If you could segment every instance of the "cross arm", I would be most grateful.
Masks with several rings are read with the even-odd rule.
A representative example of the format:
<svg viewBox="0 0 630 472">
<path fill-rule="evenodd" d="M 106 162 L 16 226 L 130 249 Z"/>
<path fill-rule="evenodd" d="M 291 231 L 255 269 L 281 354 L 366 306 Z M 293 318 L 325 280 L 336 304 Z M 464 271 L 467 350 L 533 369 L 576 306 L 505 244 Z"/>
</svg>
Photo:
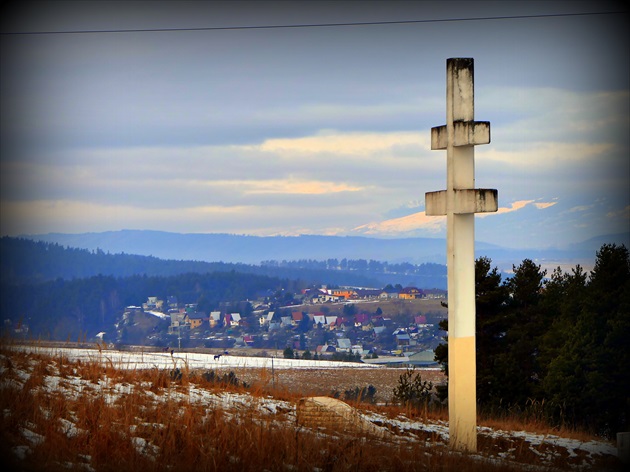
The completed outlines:
<svg viewBox="0 0 630 472">
<path fill-rule="evenodd" d="M 466 146 L 486 144 L 490 143 L 490 122 L 486 121 L 456 121 L 453 123 L 454 129 L 454 146 Z M 447 135 L 447 126 L 444 125 L 431 128 L 431 150 L 441 150 L 446 149 L 448 140 Z"/>
<path fill-rule="evenodd" d="M 498 193 L 496 189 L 454 189 L 454 202 L 453 213 L 458 214 L 481 213 L 496 212 L 498 209 Z M 428 192 L 425 195 L 425 212 L 427 216 L 439 216 L 447 214 L 447 190 Z"/>
</svg>

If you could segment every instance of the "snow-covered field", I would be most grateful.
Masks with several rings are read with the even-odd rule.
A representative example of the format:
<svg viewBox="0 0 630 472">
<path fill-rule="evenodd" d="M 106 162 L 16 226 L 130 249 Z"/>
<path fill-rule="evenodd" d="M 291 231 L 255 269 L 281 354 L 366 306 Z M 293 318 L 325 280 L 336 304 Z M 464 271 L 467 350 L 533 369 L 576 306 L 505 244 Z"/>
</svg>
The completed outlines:
<svg viewBox="0 0 630 472">
<path fill-rule="evenodd" d="M 32 352 L 63 357 L 71 361 L 81 360 L 86 361 L 96 361 L 122 369 L 128 369 L 179 368 L 186 367 L 190 369 L 239 368 L 293 369 L 300 368 L 317 369 L 340 368 L 348 369 L 363 368 L 374 369 L 382 366 L 370 364 L 316 360 L 291 359 L 263 357 L 236 356 L 228 354 L 217 355 L 200 353 L 174 352 L 167 351 L 161 352 L 126 351 L 71 348 L 55 347 L 44 347 L 32 345 L 20 345 L 13 348 Z"/>
<path fill-rule="evenodd" d="M 289 428 L 296 428 L 296 404 L 292 401 L 276 399 L 271 396 L 254 396 L 248 393 L 238 393 L 204 388 L 191 382 L 171 388 L 157 389 L 146 383 L 136 383 L 105 376 L 94 379 L 83 378 L 79 375 L 62 375 L 59 365 L 76 361 L 98 363 L 121 370 L 137 369 L 172 369 L 187 366 L 192 369 L 237 368 L 244 367 L 273 368 L 284 369 L 314 368 L 379 369 L 371 365 L 332 362 L 243 357 L 224 355 L 217 359 L 212 355 L 185 353 L 128 352 L 108 350 L 53 348 L 26 346 L 12 346 L 0 356 L 0 389 L 13 389 L 34 388 L 47 395 L 60 394 L 69 399 L 76 399 L 85 396 L 99 396 L 108 405 L 115 405 L 131 394 L 142 395 L 143 399 L 157 405 L 177 404 L 196 405 L 207 411 L 218 408 L 237 418 L 240 412 L 254 409 L 262 417 L 270 417 Z M 610 442 L 594 440 L 583 441 L 546 434 L 521 431 L 505 431 L 479 426 L 478 430 L 481 453 L 470 455 L 471 460 L 500 466 L 504 465 L 516 470 L 612 470 L 616 470 L 616 448 Z M 446 450 L 448 443 L 448 424 L 443 421 L 418 421 L 400 414 L 393 418 L 379 412 L 362 410 L 363 417 L 375 425 L 388 431 L 385 441 L 395 450 L 403 445 L 419 444 L 431 451 Z M 19 441 L 11 447 L 11 453 L 17 463 L 28 458 L 38 446 L 46 441 L 45 432 L 35 424 L 29 422 L 19 425 L 13 433 Z M 49 354 L 51 363 L 41 381 L 41 385 L 32 387 L 33 363 L 19 364 L 10 360 L 10 352 Z M 160 450 L 159 446 L 139 433 L 144 420 L 137 418 L 138 424 L 130 429 L 132 443 L 140 454 L 157 456 Z M 75 414 L 59 419 L 58 428 L 69 441 L 86 433 L 79 425 Z M 68 468 L 95 471 L 89 454 L 78 454 L 75 463 L 66 464 Z M 13 414 L 5 408 L 3 413 L 5 420 Z M 152 428 L 163 428 L 167 426 L 153 424 Z M 321 470 L 314 466 L 314 472 Z"/>
</svg>

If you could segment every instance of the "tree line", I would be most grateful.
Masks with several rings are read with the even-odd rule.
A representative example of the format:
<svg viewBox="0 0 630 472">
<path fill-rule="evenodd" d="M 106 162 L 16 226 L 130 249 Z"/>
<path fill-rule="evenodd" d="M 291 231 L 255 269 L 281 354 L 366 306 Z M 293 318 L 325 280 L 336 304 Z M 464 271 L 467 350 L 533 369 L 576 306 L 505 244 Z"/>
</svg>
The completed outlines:
<svg viewBox="0 0 630 472">
<path fill-rule="evenodd" d="M 128 305 L 141 305 L 150 296 L 156 296 L 164 300 L 169 296 L 175 296 L 180 304 L 198 303 L 198 310 L 207 313 L 216 309 L 223 303 L 255 299 L 261 291 L 280 290 L 295 292 L 303 288 L 301 282 L 253 274 L 247 274 L 232 271 L 200 274 L 192 273 L 164 277 L 140 275 L 119 278 L 101 275 L 79 279 L 66 280 L 59 278 L 50 281 L 18 284 L 4 281 L 0 284 L 0 308 L 4 320 L 10 320 L 11 324 L 27 325 L 30 330 L 30 336 L 56 340 L 75 340 L 93 336 L 100 331 L 110 331 Z"/>
<path fill-rule="evenodd" d="M 261 262 L 261 266 L 324 270 L 341 271 L 356 271 L 378 273 L 389 273 L 413 275 L 434 276 L 440 277 L 446 275 L 446 266 L 442 264 L 432 263 L 413 264 L 408 262 L 392 263 L 386 261 L 370 260 L 362 259 L 330 258 L 325 260 L 303 259 L 288 261 L 267 260 Z"/>
<path fill-rule="evenodd" d="M 615 432 L 628 430 L 630 417 L 630 260 L 627 247 L 614 245 L 603 245 L 597 253 L 594 268 L 588 275 L 579 264 L 567 273 L 558 268 L 549 275 L 531 260 L 526 259 L 518 266 L 513 266 L 513 276 L 505 281 L 489 258 L 478 258 L 475 263 L 476 303 L 477 397 L 481 412 L 520 412 L 541 414 L 553 424 L 585 428 L 610 438 Z M 435 356 L 448 374 L 448 336 L 446 342 L 436 348 Z M 445 320 L 441 326 L 447 332 L 449 324 Z M 443 397 L 448 394 L 445 388 L 441 393 Z"/>
<path fill-rule="evenodd" d="M 119 277 L 128 277 L 136 275 L 159 276 L 173 276 L 189 273 L 235 272 L 261 275 L 274 278 L 299 279 L 310 284 L 331 284 L 365 286 L 377 286 L 381 283 L 362 273 L 353 273 L 328 270 L 320 267 L 301 267 L 301 264 L 281 264 L 275 263 L 256 265 L 251 264 L 160 259 L 152 256 L 145 256 L 121 253 L 113 254 L 99 249 L 93 250 L 65 247 L 56 243 L 41 242 L 5 236 L 0 238 L 0 258 L 2 262 L 0 269 L 0 281 L 17 284 L 50 281 L 59 278 L 67 280 L 85 278 L 101 275 Z"/>
</svg>

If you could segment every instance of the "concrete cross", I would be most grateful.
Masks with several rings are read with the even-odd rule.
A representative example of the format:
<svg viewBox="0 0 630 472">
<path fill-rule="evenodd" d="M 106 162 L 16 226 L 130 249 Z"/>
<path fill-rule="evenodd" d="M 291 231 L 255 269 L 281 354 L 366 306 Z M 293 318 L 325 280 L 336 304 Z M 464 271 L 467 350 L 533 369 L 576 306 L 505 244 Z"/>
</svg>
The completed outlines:
<svg viewBox="0 0 630 472">
<path fill-rule="evenodd" d="M 470 58 L 452 58 L 447 60 L 447 124 L 431 129 L 431 150 L 447 150 L 447 190 L 425 193 L 426 216 L 447 215 L 448 322 L 449 408 L 449 438 L 451 449 L 476 451 L 477 444 L 476 425 L 476 361 L 475 338 L 475 286 L 474 213 L 498 211 L 497 189 L 474 189 L 474 145 L 490 143 L 490 122 L 474 121 L 474 60 Z"/>
</svg>

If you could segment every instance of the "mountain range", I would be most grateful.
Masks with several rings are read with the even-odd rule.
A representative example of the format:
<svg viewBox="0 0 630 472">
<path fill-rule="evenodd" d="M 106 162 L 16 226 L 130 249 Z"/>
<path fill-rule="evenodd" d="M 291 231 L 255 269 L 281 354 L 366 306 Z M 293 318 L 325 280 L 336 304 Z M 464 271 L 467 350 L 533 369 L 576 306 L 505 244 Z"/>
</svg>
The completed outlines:
<svg viewBox="0 0 630 472">
<path fill-rule="evenodd" d="M 20 235 L 25 239 L 54 243 L 69 247 L 103 251 L 115 254 L 119 253 L 152 256 L 163 259 L 254 264 L 272 260 L 276 261 L 344 259 L 359 259 L 385 261 L 393 263 L 408 262 L 413 264 L 430 263 L 444 264 L 446 260 L 446 243 L 444 238 L 412 238 L 384 239 L 356 236 L 331 236 L 311 235 L 289 236 L 258 236 L 212 233 L 179 233 L 145 230 L 123 230 L 95 233 L 68 234 L 64 233 L 53 233 L 34 235 Z M 564 269 L 580 264 L 588 270 L 594 261 L 597 250 L 604 244 L 624 244 L 630 248 L 630 232 L 601 236 L 561 248 L 533 249 L 515 249 L 482 242 L 476 242 L 476 257 L 487 256 L 501 270 L 508 271 L 524 259 L 531 259 L 542 266 L 550 268 L 560 266 Z"/>
</svg>

